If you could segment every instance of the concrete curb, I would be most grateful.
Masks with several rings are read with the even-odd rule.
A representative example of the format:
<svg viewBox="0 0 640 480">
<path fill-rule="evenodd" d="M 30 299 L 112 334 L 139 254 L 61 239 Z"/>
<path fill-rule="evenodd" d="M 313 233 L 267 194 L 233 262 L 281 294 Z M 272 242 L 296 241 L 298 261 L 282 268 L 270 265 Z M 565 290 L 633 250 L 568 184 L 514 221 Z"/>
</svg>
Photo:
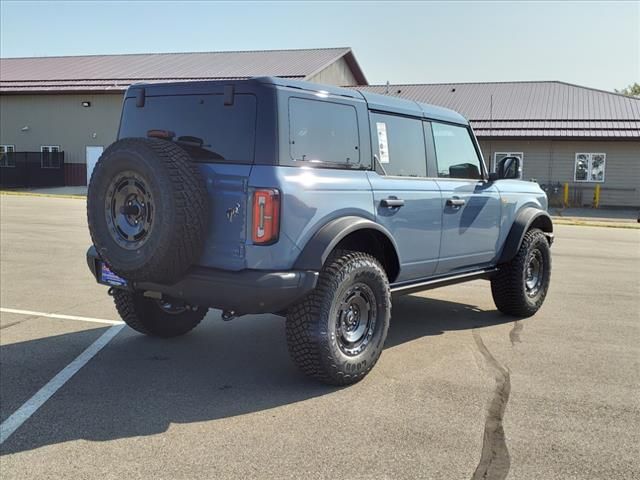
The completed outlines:
<svg viewBox="0 0 640 480">
<path fill-rule="evenodd" d="M 579 226 L 600 227 L 612 228 L 635 229 L 640 229 L 640 224 L 636 224 L 629 222 L 603 221 L 596 221 L 588 219 L 571 218 L 563 217 L 552 217 L 553 223 L 556 225 L 566 225 Z"/>
<path fill-rule="evenodd" d="M 61 198 L 82 199 L 86 200 L 86 195 L 61 194 L 51 194 L 30 192 L 8 191 L 1 190 L 0 195 L 15 196 L 21 196 L 44 197 Z"/>
</svg>

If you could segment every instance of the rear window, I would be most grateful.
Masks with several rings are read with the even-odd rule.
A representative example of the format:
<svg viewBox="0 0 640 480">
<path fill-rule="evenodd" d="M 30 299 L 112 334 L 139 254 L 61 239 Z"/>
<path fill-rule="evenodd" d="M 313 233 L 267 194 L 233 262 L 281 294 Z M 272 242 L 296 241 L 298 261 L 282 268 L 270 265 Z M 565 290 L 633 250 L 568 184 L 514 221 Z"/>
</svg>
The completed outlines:
<svg viewBox="0 0 640 480">
<path fill-rule="evenodd" d="M 293 161 L 341 165 L 356 165 L 360 163 L 357 115 L 354 106 L 326 101 L 320 101 L 297 98 L 289 98 L 289 116 L 290 120 L 289 131 L 290 156 Z"/>
<path fill-rule="evenodd" d="M 244 94 L 235 94 L 233 105 L 224 105 L 223 95 L 188 95 L 166 96 L 146 96 L 144 107 L 136 107 L 136 98 L 126 98 L 119 134 L 119 138 L 136 137 L 147 137 L 150 130 L 170 131 L 174 135 L 173 140 L 187 150 L 194 160 L 208 162 L 253 163 L 254 157 L 256 110 L 256 99 L 254 95 Z"/>
</svg>

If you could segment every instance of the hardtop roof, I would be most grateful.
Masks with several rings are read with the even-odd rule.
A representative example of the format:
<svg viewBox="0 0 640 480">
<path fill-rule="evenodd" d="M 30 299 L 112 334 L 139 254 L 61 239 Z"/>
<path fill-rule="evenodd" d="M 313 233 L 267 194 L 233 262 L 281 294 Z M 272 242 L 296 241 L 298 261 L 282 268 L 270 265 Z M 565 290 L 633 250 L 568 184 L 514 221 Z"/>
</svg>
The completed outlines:
<svg viewBox="0 0 640 480">
<path fill-rule="evenodd" d="M 314 83 L 305 81 L 285 78 L 264 76 L 246 79 L 178 82 L 148 83 L 138 83 L 130 86 L 125 96 L 130 97 L 134 95 L 132 91 L 141 87 L 148 88 L 157 95 L 167 95 L 179 88 L 181 94 L 202 94 L 214 90 L 221 90 L 226 85 L 243 85 L 255 87 L 272 85 L 276 87 L 300 89 L 304 91 L 356 99 L 365 101 L 370 110 L 389 113 L 443 121 L 464 125 L 468 125 L 468 120 L 455 111 L 446 108 L 396 97 L 341 87 Z"/>
<path fill-rule="evenodd" d="M 259 77 L 254 80 L 279 86 L 298 88 L 309 91 L 322 92 L 345 97 L 362 98 L 367 102 L 369 109 L 392 113 L 445 121 L 459 124 L 468 125 L 468 121 L 461 115 L 453 110 L 420 102 L 348 88 L 323 85 L 305 81 L 275 77 Z"/>
</svg>

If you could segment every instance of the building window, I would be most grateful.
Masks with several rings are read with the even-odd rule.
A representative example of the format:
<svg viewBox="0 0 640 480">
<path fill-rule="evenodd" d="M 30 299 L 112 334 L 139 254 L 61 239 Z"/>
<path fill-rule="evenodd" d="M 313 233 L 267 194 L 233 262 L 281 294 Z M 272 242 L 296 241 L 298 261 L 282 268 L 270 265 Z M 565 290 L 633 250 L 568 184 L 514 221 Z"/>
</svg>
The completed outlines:
<svg viewBox="0 0 640 480">
<path fill-rule="evenodd" d="M 60 150 L 60 146 L 41 146 L 41 168 L 50 168 L 55 169 L 60 168 L 60 156 L 59 154 Z"/>
<path fill-rule="evenodd" d="M 14 155 L 6 155 L 9 154 L 13 154 L 15 151 L 15 145 L 0 145 L 0 167 L 16 167 Z"/>
<path fill-rule="evenodd" d="M 509 156 L 516 157 L 520 159 L 520 178 L 522 178 L 523 166 L 523 159 L 524 157 L 523 152 L 495 152 L 494 155 L 492 167 L 492 171 L 496 171 L 498 163 L 503 159 Z"/>
<path fill-rule="evenodd" d="M 575 162 L 574 181 L 579 182 L 605 182 L 606 153 L 576 153 Z"/>
</svg>

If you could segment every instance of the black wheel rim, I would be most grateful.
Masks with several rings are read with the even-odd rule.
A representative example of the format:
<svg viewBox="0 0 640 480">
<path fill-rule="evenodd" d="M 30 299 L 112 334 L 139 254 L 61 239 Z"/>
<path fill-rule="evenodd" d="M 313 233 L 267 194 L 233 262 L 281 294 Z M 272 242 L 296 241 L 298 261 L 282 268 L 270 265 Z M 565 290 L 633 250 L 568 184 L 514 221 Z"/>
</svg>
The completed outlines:
<svg viewBox="0 0 640 480">
<path fill-rule="evenodd" d="M 341 351 L 348 356 L 356 356 L 364 351 L 374 334 L 377 312 L 375 296 L 370 287 L 362 283 L 351 285 L 342 296 L 338 309 L 336 323 L 337 342 Z"/>
<path fill-rule="evenodd" d="M 146 242 L 153 227 L 154 213 L 154 202 L 146 180 L 142 175 L 132 171 L 126 171 L 113 179 L 108 188 L 105 200 L 105 215 L 111 236 L 116 243 L 123 248 L 130 250 L 138 249 Z"/>
<path fill-rule="evenodd" d="M 537 295 L 540 291 L 543 283 L 544 275 L 544 262 L 541 250 L 535 249 L 530 254 L 525 272 L 525 289 L 528 296 L 533 297 Z"/>
</svg>

